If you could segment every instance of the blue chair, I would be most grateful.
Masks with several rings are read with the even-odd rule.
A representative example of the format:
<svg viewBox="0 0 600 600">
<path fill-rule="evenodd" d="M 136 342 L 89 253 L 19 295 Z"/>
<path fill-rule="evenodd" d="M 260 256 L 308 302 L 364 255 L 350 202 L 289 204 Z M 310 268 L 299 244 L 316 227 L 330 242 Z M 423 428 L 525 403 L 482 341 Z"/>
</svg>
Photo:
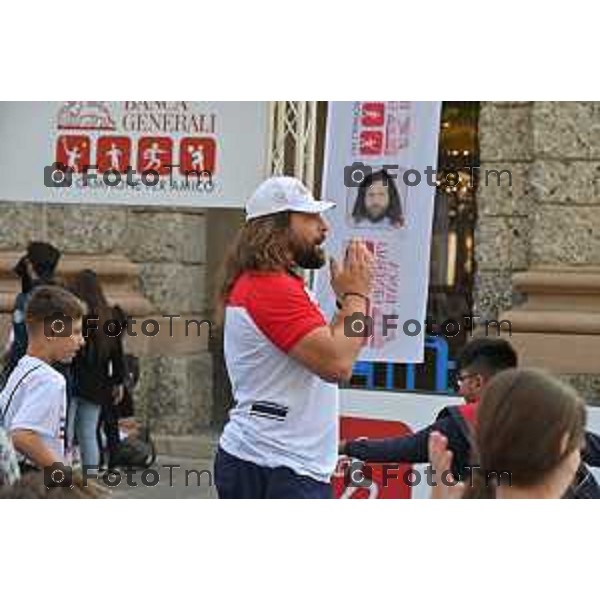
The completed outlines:
<svg viewBox="0 0 600 600">
<path fill-rule="evenodd" d="M 435 390 L 439 392 L 444 392 L 451 391 L 449 387 L 449 371 L 453 371 L 457 368 L 455 361 L 449 361 L 449 354 L 447 342 L 445 338 L 437 336 L 427 336 L 425 340 L 425 348 L 435 352 Z M 369 390 L 375 387 L 375 363 L 364 361 L 358 361 L 355 365 L 353 371 L 353 375 L 362 376 L 366 378 L 366 386 Z M 412 363 L 405 365 L 406 373 L 406 380 L 404 389 L 412 391 L 416 389 L 416 365 Z M 386 369 L 385 384 L 385 389 L 391 390 L 394 389 L 394 367 L 395 363 L 389 362 L 384 364 Z"/>
<path fill-rule="evenodd" d="M 353 371 L 353 375 L 362 376 L 366 378 L 366 386 L 369 390 L 375 388 L 375 363 L 366 361 L 358 361 L 354 366 Z M 394 390 L 394 363 L 385 363 L 386 368 L 385 389 L 390 390 Z"/>
<path fill-rule="evenodd" d="M 425 341 L 425 348 L 431 350 L 435 351 L 435 391 L 447 391 L 448 387 L 448 346 L 444 337 L 428 336 Z M 416 382 L 416 366 L 414 363 L 406 364 L 406 390 L 415 390 Z"/>
<path fill-rule="evenodd" d="M 435 387 L 436 391 L 445 392 L 448 388 L 448 370 L 449 354 L 447 341 L 444 337 L 438 336 L 430 336 L 426 338 L 425 347 L 435 351 Z"/>
<path fill-rule="evenodd" d="M 366 377 L 366 386 L 369 390 L 375 387 L 375 374 L 374 363 L 366 361 L 359 361 L 354 364 L 353 370 L 353 375 L 362 376 Z"/>
</svg>

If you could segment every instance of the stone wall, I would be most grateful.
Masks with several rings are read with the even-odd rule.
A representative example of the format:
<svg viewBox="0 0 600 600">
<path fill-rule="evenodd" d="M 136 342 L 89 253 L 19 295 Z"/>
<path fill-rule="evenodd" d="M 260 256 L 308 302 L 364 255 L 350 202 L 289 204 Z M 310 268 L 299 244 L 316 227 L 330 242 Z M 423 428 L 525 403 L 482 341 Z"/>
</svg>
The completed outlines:
<svg viewBox="0 0 600 600">
<path fill-rule="evenodd" d="M 492 177 L 487 187 L 481 181 L 478 193 L 478 223 L 475 242 L 477 269 L 475 313 L 487 318 L 495 318 L 508 309 L 520 306 L 525 299 L 513 286 L 515 272 L 549 270 L 600 269 L 600 102 L 487 102 L 482 104 L 479 123 L 481 174 L 487 169 L 509 169 L 512 173 L 512 187 L 508 187 L 505 180 L 499 188 Z M 574 384 L 592 401 L 600 402 L 600 362 L 598 368 L 587 374 L 560 373 L 564 378 Z M 560 352 L 576 352 L 576 347 L 565 345 Z M 568 292 L 577 295 L 582 290 L 573 289 Z"/>
<path fill-rule="evenodd" d="M 511 280 L 514 272 L 526 269 L 529 264 L 529 257 L 533 195 L 530 177 L 533 152 L 532 103 L 482 103 L 479 127 L 480 143 L 481 179 L 477 197 L 478 221 L 475 236 L 475 251 L 477 270 L 475 289 L 475 313 L 486 319 L 496 318 L 500 312 L 512 306 L 515 300 Z M 485 186 L 485 171 L 510 169 L 512 176 L 512 186 L 508 186 L 506 176 L 501 177 L 499 187 L 492 175 Z"/>
<path fill-rule="evenodd" d="M 43 207 L 37 204 L 0 202 L 0 251 L 23 251 L 29 240 L 37 239 L 47 240 L 63 250 L 65 254 L 89 255 L 91 263 L 97 257 L 112 254 L 124 256 L 137 265 L 139 274 L 139 289 L 153 306 L 155 315 L 176 314 L 195 319 L 208 318 L 206 287 L 207 254 L 206 215 L 203 211 L 188 209 L 51 205 Z M 141 357 L 141 378 L 136 397 L 138 414 L 143 419 L 148 416 L 154 429 L 160 433 L 180 435 L 196 433 L 210 425 L 212 405 L 212 367 L 206 341 L 187 340 L 176 343 L 167 338 Z"/>
</svg>

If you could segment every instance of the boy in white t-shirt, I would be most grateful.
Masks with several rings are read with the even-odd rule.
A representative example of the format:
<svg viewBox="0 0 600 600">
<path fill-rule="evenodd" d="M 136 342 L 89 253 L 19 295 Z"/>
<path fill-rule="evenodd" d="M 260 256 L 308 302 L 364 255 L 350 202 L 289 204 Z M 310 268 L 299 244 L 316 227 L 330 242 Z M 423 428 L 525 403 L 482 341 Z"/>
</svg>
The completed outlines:
<svg viewBox="0 0 600 600">
<path fill-rule="evenodd" d="M 66 382 L 64 377 L 50 365 L 58 362 L 69 363 L 85 342 L 82 333 L 83 304 L 73 294 L 57 286 L 40 286 L 35 289 L 26 305 L 26 322 L 28 337 L 27 354 L 21 358 L 0 394 L 0 416 L 6 429 L 10 434 L 14 446 L 21 458 L 26 459 L 28 464 L 41 469 L 57 462 L 64 462 L 64 432 L 66 408 Z"/>
</svg>

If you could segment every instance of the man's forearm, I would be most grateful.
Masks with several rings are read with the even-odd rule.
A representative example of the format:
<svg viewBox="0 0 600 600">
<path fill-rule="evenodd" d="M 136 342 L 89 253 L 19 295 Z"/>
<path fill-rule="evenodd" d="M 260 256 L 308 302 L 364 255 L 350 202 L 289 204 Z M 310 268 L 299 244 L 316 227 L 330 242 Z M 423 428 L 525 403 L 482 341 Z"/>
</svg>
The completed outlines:
<svg viewBox="0 0 600 600">
<path fill-rule="evenodd" d="M 16 430 L 11 433 L 11 438 L 14 446 L 17 451 L 26 456 L 39 468 L 43 468 L 51 465 L 56 462 L 61 462 L 61 459 L 44 444 L 38 434 L 30 430 Z"/>
<path fill-rule="evenodd" d="M 334 342 L 339 360 L 348 364 L 350 371 L 364 344 L 365 336 L 347 335 L 347 333 L 354 333 L 345 331 L 345 319 L 351 317 L 356 313 L 366 317 L 367 315 L 367 302 L 363 297 L 352 295 L 347 295 L 342 302 L 342 308 L 338 310 L 331 324 L 332 337 Z"/>
<path fill-rule="evenodd" d="M 428 427 L 424 430 L 403 437 L 347 441 L 345 448 L 345 454 L 362 460 L 376 462 L 391 462 L 424 463 L 428 462 L 428 437 L 432 428 Z"/>
</svg>

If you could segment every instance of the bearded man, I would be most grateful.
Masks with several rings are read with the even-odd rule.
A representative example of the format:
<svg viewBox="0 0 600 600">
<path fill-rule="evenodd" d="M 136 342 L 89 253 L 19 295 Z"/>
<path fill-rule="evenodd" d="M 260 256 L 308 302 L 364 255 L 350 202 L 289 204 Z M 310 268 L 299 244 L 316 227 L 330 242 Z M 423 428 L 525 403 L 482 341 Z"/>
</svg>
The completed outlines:
<svg viewBox="0 0 600 600">
<path fill-rule="evenodd" d="M 328 324 L 315 301 L 306 289 L 298 269 L 319 269 L 326 263 L 322 247 L 329 229 L 321 213 L 335 206 L 332 202 L 317 201 L 299 179 L 288 177 L 272 177 L 261 184 L 247 203 L 245 224 L 231 248 L 223 268 L 223 280 L 218 293 L 218 308 L 224 324 L 224 354 L 235 402 L 220 440 L 215 462 L 215 484 L 220 498 L 331 498 L 330 479 L 337 461 L 338 423 L 338 382 L 348 380 L 364 339 L 344 336 L 344 318 L 358 312 L 367 313 L 373 270 L 373 256 L 362 241 L 351 241 L 342 265 L 331 260 L 331 286 L 337 297 L 339 310 L 332 323 Z"/>
</svg>

